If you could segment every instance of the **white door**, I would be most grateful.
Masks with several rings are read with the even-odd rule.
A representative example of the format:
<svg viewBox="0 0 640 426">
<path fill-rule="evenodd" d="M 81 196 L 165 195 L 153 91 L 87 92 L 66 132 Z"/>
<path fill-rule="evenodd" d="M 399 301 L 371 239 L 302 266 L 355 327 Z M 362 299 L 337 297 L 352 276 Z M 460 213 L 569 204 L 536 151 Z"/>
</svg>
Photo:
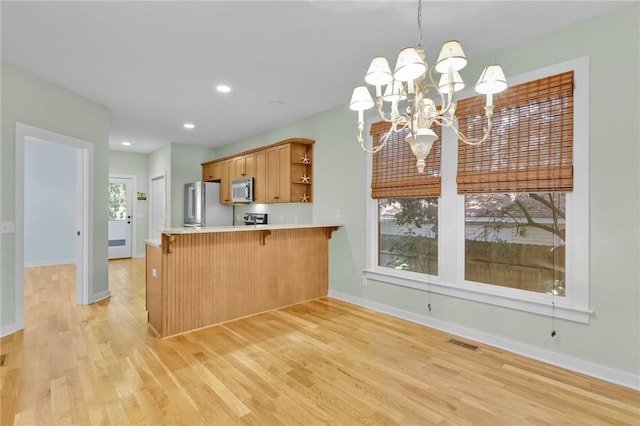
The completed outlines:
<svg viewBox="0 0 640 426">
<path fill-rule="evenodd" d="M 109 189 L 108 214 L 109 218 L 108 231 L 109 259 L 128 258 L 132 257 L 132 246 L 131 242 L 133 202 L 132 199 L 132 179 L 109 177 Z"/>
<path fill-rule="evenodd" d="M 164 174 L 151 178 L 151 198 L 150 202 L 151 212 L 151 226 L 150 239 L 160 240 L 162 230 L 166 228 L 166 206 L 165 201 L 166 195 L 165 178 Z"/>
</svg>

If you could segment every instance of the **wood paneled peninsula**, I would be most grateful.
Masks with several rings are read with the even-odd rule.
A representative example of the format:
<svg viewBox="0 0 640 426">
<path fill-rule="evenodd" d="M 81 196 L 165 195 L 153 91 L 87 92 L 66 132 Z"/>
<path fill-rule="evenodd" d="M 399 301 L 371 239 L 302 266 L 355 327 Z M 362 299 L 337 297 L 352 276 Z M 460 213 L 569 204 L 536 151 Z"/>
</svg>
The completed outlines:
<svg viewBox="0 0 640 426">
<path fill-rule="evenodd" d="M 332 233 L 341 226 L 336 224 L 302 224 L 288 225 L 271 225 L 165 229 L 160 241 L 146 241 L 146 300 L 149 325 L 163 338 L 281 307 L 328 295 L 328 246 Z"/>
</svg>

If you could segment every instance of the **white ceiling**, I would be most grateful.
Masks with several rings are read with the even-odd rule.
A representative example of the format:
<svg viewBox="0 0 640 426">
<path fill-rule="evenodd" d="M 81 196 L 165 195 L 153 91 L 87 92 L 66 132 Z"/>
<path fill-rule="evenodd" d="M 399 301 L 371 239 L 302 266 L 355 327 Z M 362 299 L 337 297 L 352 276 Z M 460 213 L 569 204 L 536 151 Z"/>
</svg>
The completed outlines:
<svg viewBox="0 0 640 426">
<path fill-rule="evenodd" d="M 224 145 L 339 105 L 348 103 L 353 87 L 360 85 L 371 58 L 380 55 L 388 57 L 392 65 L 400 48 L 417 44 L 417 1 L 121 1 L 34 2 L 1 0 L 1 58 L 106 106 L 110 109 L 110 149 L 151 152 L 170 142 L 217 146 Z M 459 39 L 469 59 L 508 46 L 534 36 L 622 5 L 611 1 L 424 1 L 423 8 L 424 44 L 428 61 L 433 62 L 443 41 Z M 215 92 L 215 85 L 225 82 L 234 89 L 229 95 Z M 196 129 L 185 130 L 183 122 L 194 122 Z M 120 145 L 125 139 L 133 144 L 128 149 Z"/>
</svg>

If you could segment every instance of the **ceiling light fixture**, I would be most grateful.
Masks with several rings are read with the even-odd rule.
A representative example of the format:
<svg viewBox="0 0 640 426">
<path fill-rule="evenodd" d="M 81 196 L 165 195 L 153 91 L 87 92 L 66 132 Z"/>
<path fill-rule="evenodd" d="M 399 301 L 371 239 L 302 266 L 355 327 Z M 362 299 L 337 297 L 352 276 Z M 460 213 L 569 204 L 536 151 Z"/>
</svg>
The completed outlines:
<svg viewBox="0 0 640 426">
<path fill-rule="evenodd" d="M 195 127 L 195 125 L 191 123 L 185 123 L 183 124 L 184 128 L 189 129 L 194 129 Z"/>
<path fill-rule="evenodd" d="M 124 146 L 130 146 L 131 144 L 131 143 L 127 141 L 124 141 L 120 143 Z"/>
<path fill-rule="evenodd" d="M 480 144 L 488 138 L 492 127 L 493 105 L 493 95 L 507 89 L 507 81 L 499 64 L 486 67 L 475 87 L 476 92 L 486 95 L 485 115 L 487 119 L 487 125 L 483 136 L 479 139 L 470 139 L 458 131 L 456 124 L 456 103 L 453 95 L 464 88 L 464 83 L 459 73 L 467 64 L 467 60 L 458 41 L 452 39 L 443 45 L 435 66 L 429 67 L 425 61 L 425 55 L 422 45 L 422 1 L 418 0 L 418 48 L 409 47 L 400 51 L 393 74 L 385 57 L 377 57 L 373 59 L 365 76 L 365 82 L 375 87 L 376 95 L 375 104 L 366 86 L 356 87 L 353 92 L 349 108 L 358 112 L 358 141 L 362 149 L 369 154 L 379 152 L 385 145 L 391 134 L 402 131 L 408 127 L 409 133 L 405 138 L 417 160 L 418 173 L 424 173 L 425 159 L 438 136 L 431 129 L 433 124 L 451 127 L 462 142 L 472 145 Z M 391 123 L 391 128 L 382 138 L 379 144 L 370 150 L 365 146 L 362 134 L 364 128 L 363 111 L 371 108 L 375 105 L 380 119 Z M 435 101 L 427 96 L 429 86 L 439 94 L 440 107 L 436 107 Z M 400 114 L 400 103 L 406 100 L 406 113 Z M 383 111 L 384 102 L 391 103 L 389 112 Z M 434 71 L 441 75 L 437 84 L 434 79 Z M 382 92 L 384 84 L 387 88 Z"/>
<path fill-rule="evenodd" d="M 216 88 L 217 91 L 223 93 L 228 93 L 232 90 L 231 89 L 229 86 L 225 85 L 218 85 Z"/>
</svg>

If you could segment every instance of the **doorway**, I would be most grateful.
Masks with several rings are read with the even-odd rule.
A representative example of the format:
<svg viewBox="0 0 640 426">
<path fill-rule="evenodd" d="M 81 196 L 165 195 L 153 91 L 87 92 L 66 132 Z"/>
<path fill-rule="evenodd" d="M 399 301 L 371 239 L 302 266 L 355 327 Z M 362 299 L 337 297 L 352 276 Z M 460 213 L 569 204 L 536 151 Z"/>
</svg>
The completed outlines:
<svg viewBox="0 0 640 426">
<path fill-rule="evenodd" d="M 150 203 L 151 212 L 150 213 L 151 218 L 150 223 L 150 239 L 157 240 L 161 239 L 161 231 L 167 227 L 166 214 L 166 182 L 165 173 L 151 177 L 150 192 L 151 196 Z"/>
<path fill-rule="evenodd" d="M 90 142 L 20 123 L 16 123 L 15 140 L 15 223 L 14 268 L 15 324 L 16 330 L 24 328 L 24 304 L 25 230 L 24 226 L 25 220 L 25 166 L 25 146 L 29 140 L 35 140 L 64 145 L 75 150 L 76 191 L 75 200 L 63 200 L 75 207 L 75 225 L 71 231 L 74 235 L 75 250 L 74 259 L 76 270 L 76 304 L 88 304 L 89 292 L 89 276 L 92 276 L 92 266 L 89 260 L 89 233 L 93 226 L 93 219 L 89 213 L 90 199 L 90 188 L 92 188 L 92 177 L 88 170 L 92 170 L 93 160 L 93 146 Z"/>
<path fill-rule="evenodd" d="M 114 259 L 131 258 L 135 248 L 135 240 L 136 230 L 134 218 L 135 214 L 135 205 L 133 199 L 133 194 L 136 190 L 136 185 L 135 176 L 115 175 L 110 175 L 109 180 L 108 197 L 108 244 L 109 260 Z"/>
</svg>

